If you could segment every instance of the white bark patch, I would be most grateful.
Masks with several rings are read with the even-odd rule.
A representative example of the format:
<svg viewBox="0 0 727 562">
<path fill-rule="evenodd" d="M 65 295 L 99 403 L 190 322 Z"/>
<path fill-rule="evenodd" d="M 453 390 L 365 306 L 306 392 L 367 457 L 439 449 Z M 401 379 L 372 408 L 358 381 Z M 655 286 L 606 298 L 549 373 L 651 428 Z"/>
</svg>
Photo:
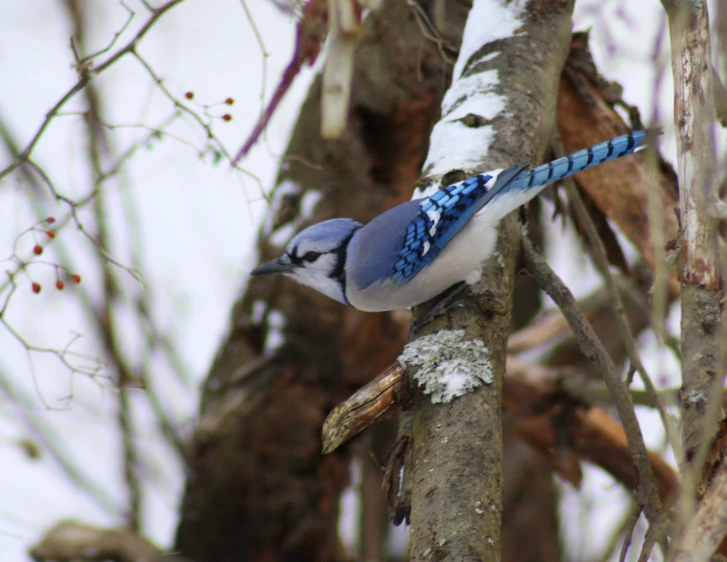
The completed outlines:
<svg viewBox="0 0 727 562">
<path fill-rule="evenodd" d="M 471 127 L 464 124 L 462 120 L 467 114 L 474 114 L 489 120 L 493 119 L 505 110 L 507 101 L 505 97 L 494 93 L 494 88 L 499 82 L 497 70 L 491 70 L 453 83 L 447 95 L 453 95 L 458 102 L 453 105 L 453 109 L 447 113 L 443 103 L 443 118 L 433 127 L 430 149 L 424 167 L 425 174 L 429 176 L 439 176 L 456 169 L 471 171 L 481 163 L 488 146 L 492 143 L 494 135 L 494 127 L 490 125 Z M 477 89 L 473 91 L 472 82 L 477 82 Z M 467 82 L 465 88 L 459 89 L 462 82 Z"/>
<path fill-rule="evenodd" d="M 503 0 L 475 0 L 466 24 L 460 54 L 454 69 L 453 82 L 442 103 L 442 117 L 432 131 L 430 150 L 424 166 L 425 175 L 435 179 L 453 170 L 473 171 L 482 161 L 494 139 L 494 127 L 485 123 L 477 126 L 464 125 L 463 118 L 471 114 L 486 122 L 504 114 L 507 107 L 507 97 L 496 93 L 500 81 L 496 69 L 463 76 L 463 72 L 472 65 L 491 59 L 500 54 L 490 52 L 478 58 L 474 56 L 487 45 L 495 41 L 513 37 L 524 25 L 522 20 L 526 1 L 507 2 Z M 440 181 L 426 189 L 440 188 Z M 421 193 L 415 192 L 414 197 L 422 197 Z"/>
<path fill-rule="evenodd" d="M 483 384 L 490 384 L 493 380 L 492 368 L 488 349 L 481 340 L 465 339 L 465 330 L 444 330 L 419 338 L 407 344 L 398 359 L 401 365 L 416 372 L 413 378 L 425 394 L 431 395 L 431 403 L 448 403 L 460 396 L 472 391 Z"/>
<path fill-rule="evenodd" d="M 264 354 L 266 355 L 271 353 L 282 347 L 285 341 L 283 331 L 287 323 L 287 318 L 280 310 L 274 309 L 269 311 L 267 318 L 268 329 L 265 340 L 264 347 Z"/>
</svg>

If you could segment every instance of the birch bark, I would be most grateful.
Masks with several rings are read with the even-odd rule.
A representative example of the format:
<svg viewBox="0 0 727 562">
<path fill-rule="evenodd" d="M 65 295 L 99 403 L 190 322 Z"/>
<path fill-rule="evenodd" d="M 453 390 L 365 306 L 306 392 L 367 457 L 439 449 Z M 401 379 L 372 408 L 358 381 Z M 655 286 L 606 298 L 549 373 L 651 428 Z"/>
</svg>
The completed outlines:
<svg viewBox="0 0 727 562">
<path fill-rule="evenodd" d="M 412 466 L 407 467 L 412 486 L 410 560 L 501 560 L 502 460 L 501 388 L 505 365 L 505 349 L 511 321 L 512 295 L 519 244 L 518 223 L 514 214 L 501 224 L 497 253 L 486 263 L 481 283 L 455 303 L 450 312 L 424 327 L 413 339 L 428 336 L 429 342 L 446 354 L 444 343 L 456 340 L 462 355 L 477 359 L 481 367 L 472 371 L 471 390 L 449 402 L 434 404 L 428 395 L 420 395 L 414 410 Z M 428 188 L 438 188 L 471 173 L 504 167 L 525 161 L 534 163 L 542 154 L 552 132 L 555 101 L 561 68 L 569 48 L 572 2 L 475 0 L 469 14 L 452 84 L 442 103 L 442 116 L 432 132 L 430 150 L 423 171 Z M 443 380 L 462 375 L 444 369 Z M 426 305 L 415 311 L 415 319 L 425 311 Z"/>
</svg>

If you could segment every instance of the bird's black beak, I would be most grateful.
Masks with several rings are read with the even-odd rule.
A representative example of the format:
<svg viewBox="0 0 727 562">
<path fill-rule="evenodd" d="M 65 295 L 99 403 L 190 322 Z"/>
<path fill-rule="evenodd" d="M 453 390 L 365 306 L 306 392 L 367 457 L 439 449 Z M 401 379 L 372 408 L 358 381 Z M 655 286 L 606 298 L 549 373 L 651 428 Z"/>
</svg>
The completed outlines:
<svg viewBox="0 0 727 562">
<path fill-rule="evenodd" d="M 262 264 L 253 270 L 249 273 L 254 276 L 277 274 L 283 274 L 292 271 L 294 266 L 289 257 L 285 253 L 282 257 Z"/>
</svg>

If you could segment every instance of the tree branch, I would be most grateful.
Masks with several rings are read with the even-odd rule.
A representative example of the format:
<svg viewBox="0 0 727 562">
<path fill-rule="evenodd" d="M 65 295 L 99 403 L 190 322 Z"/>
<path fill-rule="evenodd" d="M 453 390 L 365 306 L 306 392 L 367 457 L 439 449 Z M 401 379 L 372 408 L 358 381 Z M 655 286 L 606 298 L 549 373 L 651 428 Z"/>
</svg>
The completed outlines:
<svg viewBox="0 0 727 562">
<path fill-rule="evenodd" d="M 537 254 L 527 239 L 523 239 L 524 260 L 528 270 L 562 310 L 577 337 L 583 354 L 595 363 L 611 394 L 626 435 L 636 474 L 636 495 L 638 500 L 644 507 L 645 512 L 651 524 L 656 524 L 664 516 L 654 476 L 630 395 L 616 368 L 600 340 L 580 310 L 571 292 L 552 270 L 543 257 Z"/>
<path fill-rule="evenodd" d="M 709 488 L 703 497 L 694 515 L 687 520 L 686 527 L 673 554 L 672 562 L 701 562 L 709 559 L 723 540 L 727 531 L 727 463 L 723 461 L 716 472 L 712 477 Z"/>
<path fill-rule="evenodd" d="M 184 0 L 170 0 L 158 8 L 152 10 L 152 14 L 127 44 L 97 66 L 87 66 L 79 69 L 80 75 L 79 79 L 46 114 L 44 119 L 29 142 L 17 158 L 8 166 L 0 171 L 0 180 L 28 159 L 47 127 L 63 106 L 89 83 L 92 78 L 102 73 L 124 56 L 134 52 L 139 43 L 160 17 Z"/>
<path fill-rule="evenodd" d="M 708 9 L 706 2 L 690 1 L 681 2 L 663 1 L 667 10 L 672 44 L 672 68 L 675 85 L 674 119 L 677 129 L 678 163 L 682 233 L 679 266 L 679 276 L 682 286 L 682 387 L 681 400 L 684 458 L 680 459 L 684 482 L 680 517 L 682 525 L 693 527 L 695 502 L 715 475 L 714 467 L 723 457 L 722 444 L 714 443 L 724 417 L 721 398 L 725 370 L 723 348 L 724 341 L 722 315 L 723 282 L 719 252 L 717 224 L 710 211 L 718 197 L 717 192 L 718 185 L 714 142 L 712 131 L 714 120 L 714 96 Z M 696 537 L 680 534 L 678 551 L 681 560 L 697 560 L 684 541 L 694 541 Z M 709 528 L 703 528 L 705 545 L 714 542 L 707 539 Z M 709 545 L 699 552 L 710 550 Z"/>
<path fill-rule="evenodd" d="M 680 444 L 676 438 L 674 429 L 666 411 L 666 408 L 642 362 L 634 336 L 631 331 L 619 291 L 610 270 L 605 248 L 594 223 L 580 195 L 572 177 L 564 179 L 564 183 L 569 201 L 578 221 L 584 230 L 589 243 L 594 264 L 604 280 L 614 308 L 616 325 L 623 340 L 632 369 L 638 372 L 651 401 L 655 404 L 660 416 L 671 445 L 674 450 L 678 452 Z M 556 156 L 561 157 L 565 155 L 560 139 L 557 135 L 554 141 Z"/>
<path fill-rule="evenodd" d="M 185 559 L 177 555 L 164 552 L 134 532 L 111 530 L 88 526 L 74 521 L 63 521 L 48 531 L 39 543 L 32 547 L 30 554 L 38 562 L 46 561 L 61 562 L 88 561 L 136 562 L 185 562 Z"/>
<path fill-rule="evenodd" d="M 447 313 L 410 337 L 413 350 L 423 336 L 441 360 L 456 346 L 458 356 L 478 362 L 478 369 L 472 369 L 465 393 L 450 402 L 434 404 L 428 396 L 420 394 L 413 409 L 413 440 L 412 463 L 405 468 L 412 487 L 409 555 L 412 561 L 437 559 L 458 560 L 499 560 L 501 555 L 502 479 L 502 444 L 501 391 L 505 366 L 506 344 L 510 328 L 515 265 L 519 249 L 516 216 L 510 216 L 500 227 L 497 254 L 483 268 L 482 280 L 471 293 L 460 296 Z M 471 10 L 451 86 L 443 103 L 442 117 L 433 130 L 429 154 L 423 171 L 431 187 L 444 185 L 475 172 L 540 159 L 552 131 L 557 83 L 570 40 L 571 2 L 530 1 L 527 11 L 504 1 L 476 0 Z M 440 374 L 427 377 L 436 387 L 446 386 L 453 372 L 440 367 Z M 423 380 L 424 369 L 411 368 L 409 375 L 412 381 Z M 421 316 L 426 306 L 414 310 L 414 320 Z M 500 22 L 496 27 L 482 24 L 490 20 Z M 454 326 L 465 330 L 442 329 Z"/>
</svg>

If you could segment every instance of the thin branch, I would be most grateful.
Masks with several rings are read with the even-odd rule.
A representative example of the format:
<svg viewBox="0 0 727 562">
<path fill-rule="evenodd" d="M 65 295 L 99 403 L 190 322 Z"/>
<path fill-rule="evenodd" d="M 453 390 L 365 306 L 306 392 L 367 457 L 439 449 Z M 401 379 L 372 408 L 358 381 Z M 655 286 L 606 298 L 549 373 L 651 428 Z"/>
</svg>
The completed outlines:
<svg viewBox="0 0 727 562">
<path fill-rule="evenodd" d="M 630 328 L 620 293 L 610 269 L 604 246 L 593 221 L 579 193 L 573 178 L 569 177 L 563 181 L 571 205 L 581 226 L 585 231 L 592 253 L 593 261 L 597 269 L 605 281 L 606 287 L 614 306 L 616 325 L 625 345 L 631 366 L 638 372 L 646 390 L 658 411 L 673 450 L 678 453 L 680 449 L 680 444 L 660 396 L 645 368 L 642 361 L 633 335 Z M 556 157 L 565 156 L 565 152 L 557 133 L 553 141 Z"/>
<path fill-rule="evenodd" d="M 574 453 L 577 459 L 587 461 L 607 471 L 628 490 L 632 490 L 638 486 L 638 476 L 634 469 L 633 457 L 623 426 L 602 407 L 595 406 L 581 399 L 564 384 L 569 378 L 567 374 L 560 376 L 548 367 L 509 359 L 503 390 L 503 410 L 513 417 L 519 436 L 546 457 L 553 467 L 564 479 L 578 486 L 580 475 L 574 475 L 575 469 L 564 452 Z M 659 454 L 648 451 L 648 463 L 652 468 L 659 497 L 665 503 L 670 505 L 677 494 L 679 486 L 679 476 Z"/>
<path fill-rule="evenodd" d="M 619 562 L 625 562 L 627 553 L 632 541 L 633 532 L 643 510 L 642 506 L 634 501 L 630 514 L 624 526 L 625 531 L 625 535 L 619 557 Z"/>
<path fill-rule="evenodd" d="M 87 85 L 93 77 L 102 73 L 124 56 L 134 51 L 138 44 L 161 16 L 184 0 L 170 0 L 158 8 L 152 10 L 152 14 L 128 43 L 98 66 L 89 66 L 82 72 L 78 80 L 46 114 L 45 118 L 40 125 L 29 142 L 17 158 L 8 166 L 0 172 L 0 180 L 9 174 L 28 159 L 42 135 L 50 123 L 65 104 Z"/>
<path fill-rule="evenodd" d="M 651 524 L 656 524 L 664 515 L 653 472 L 630 395 L 609 355 L 598 337 L 578 307 L 572 294 L 562 281 L 552 270 L 543 257 L 536 253 L 528 239 L 525 235 L 522 239 L 525 263 L 528 270 L 562 310 L 578 340 L 581 349 L 585 356 L 594 361 L 611 393 L 625 432 L 637 477 L 636 497 L 643 507 Z"/>
<path fill-rule="evenodd" d="M 117 415 L 118 425 L 122 440 L 121 458 L 126 487 L 128 512 L 126 517 L 128 526 L 137 532 L 140 527 L 142 497 L 138 471 L 138 455 L 133 435 L 133 419 L 128 389 L 140 378 L 133 375 L 120 351 L 119 332 L 115 320 L 120 291 L 113 271 L 101 261 L 99 265 L 103 284 L 102 309 L 96 311 L 93 319 L 98 329 L 107 354 L 112 358 L 114 367 L 118 374 L 116 382 L 118 406 Z M 90 82 L 83 90 L 87 109 L 86 128 L 88 139 L 88 162 L 93 190 L 97 195 L 94 200 L 94 212 L 98 237 L 97 248 L 111 247 L 112 242 L 108 226 L 107 192 L 100 189 L 103 173 L 103 161 L 112 159 L 110 142 L 106 135 L 106 130 L 100 123 L 102 114 L 101 97 L 94 84 Z M 77 58 L 85 49 L 86 27 L 82 5 L 72 0 L 66 0 L 66 6 L 74 26 L 74 52 Z M 79 60 L 78 65 L 84 64 Z"/>
<path fill-rule="evenodd" d="M 235 167 L 254 145 L 259 137 L 263 132 L 282 99 L 290 88 L 295 78 L 300 72 L 304 64 L 313 64 L 318 57 L 328 30 L 326 21 L 328 17 L 328 6 L 326 0 L 311 0 L 304 5 L 301 20 L 297 23 L 296 34 L 296 44 L 294 53 L 281 78 L 270 100 L 260 116 L 258 121 L 241 148 L 230 163 Z M 243 0 L 243 6 L 251 23 L 252 19 L 247 11 L 247 6 Z M 257 35 L 257 28 L 253 24 L 253 29 Z"/>
</svg>

